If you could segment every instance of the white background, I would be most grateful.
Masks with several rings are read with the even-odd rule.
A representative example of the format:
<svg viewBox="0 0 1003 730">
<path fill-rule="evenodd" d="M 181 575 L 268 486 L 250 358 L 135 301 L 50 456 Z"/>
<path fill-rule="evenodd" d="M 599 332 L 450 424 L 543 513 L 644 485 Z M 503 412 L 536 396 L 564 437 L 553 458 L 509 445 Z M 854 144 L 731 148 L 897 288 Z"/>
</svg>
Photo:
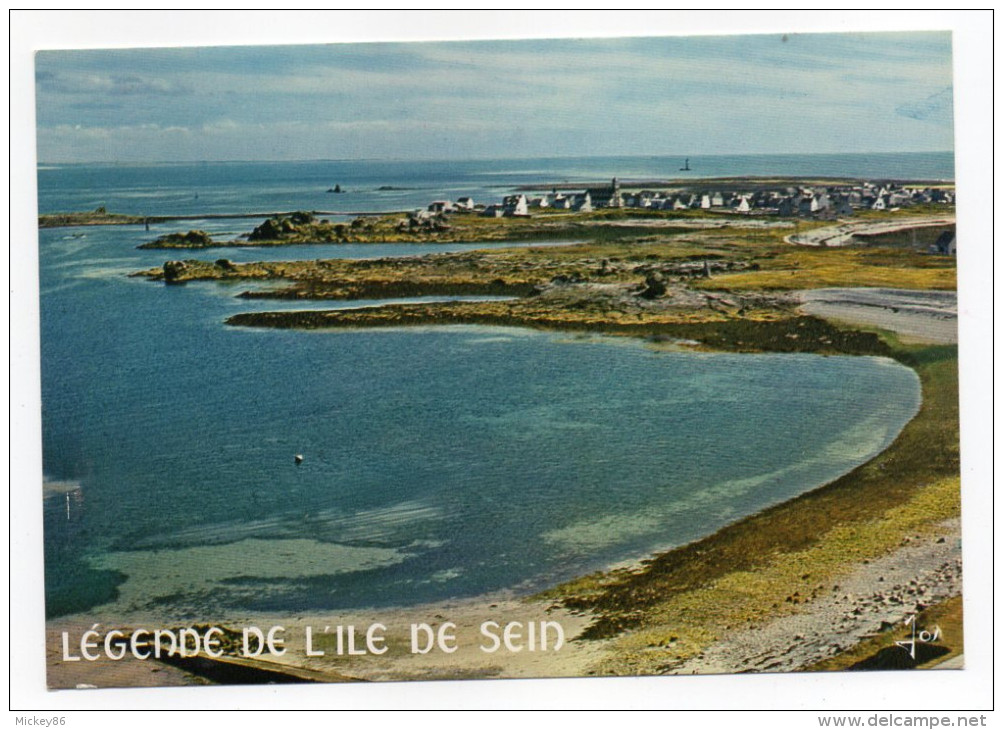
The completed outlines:
<svg viewBox="0 0 1003 730">
<path fill-rule="evenodd" d="M 814 710 L 825 712 L 907 711 L 911 714 L 985 710 L 992 706 L 993 604 L 992 524 L 992 274 L 992 15 L 987 11 L 883 11 L 879 12 L 729 11 L 508 11 L 387 11 L 343 12 L 55 11 L 13 12 L 10 18 L 11 260 L 10 271 L 10 592 L 11 707 L 17 716 L 68 716 L 67 727 L 133 725 L 132 713 L 82 714 L 73 709 L 402 708 L 650 708 Z M 50 48 L 355 42 L 505 38 L 868 31 L 881 30 L 954 30 L 960 338 L 966 665 L 965 671 L 551 680 L 503 680 L 369 685 L 76 691 L 48 692 L 45 688 L 42 540 L 37 257 L 33 51 Z M 813 713 L 719 716 L 715 723 L 772 727 L 820 727 Z M 689 728 L 707 722 L 705 717 L 671 719 Z M 585 715 L 572 722 L 606 722 L 602 716 Z M 293 722 L 329 722 L 298 715 Z"/>
</svg>

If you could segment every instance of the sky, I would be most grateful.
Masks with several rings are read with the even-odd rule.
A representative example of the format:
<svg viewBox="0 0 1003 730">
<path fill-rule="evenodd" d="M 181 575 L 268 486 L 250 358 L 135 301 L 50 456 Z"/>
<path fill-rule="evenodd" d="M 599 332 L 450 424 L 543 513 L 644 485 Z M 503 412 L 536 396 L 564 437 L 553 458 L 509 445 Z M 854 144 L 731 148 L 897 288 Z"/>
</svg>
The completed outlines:
<svg viewBox="0 0 1003 730">
<path fill-rule="evenodd" d="M 954 149 L 950 32 L 912 32 L 444 42 L 44 51 L 35 56 L 38 161 L 43 162 L 346 159 L 446 159 L 598 155 L 677 155 L 937 151 Z"/>
</svg>

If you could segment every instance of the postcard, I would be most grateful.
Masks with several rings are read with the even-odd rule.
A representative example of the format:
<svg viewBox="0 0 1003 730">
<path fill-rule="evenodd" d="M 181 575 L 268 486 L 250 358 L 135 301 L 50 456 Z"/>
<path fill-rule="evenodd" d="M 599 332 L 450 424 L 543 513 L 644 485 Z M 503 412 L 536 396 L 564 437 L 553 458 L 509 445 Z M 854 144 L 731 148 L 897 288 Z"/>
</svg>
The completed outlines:
<svg viewBox="0 0 1003 730">
<path fill-rule="evenodd" d="M 958 364 L 958 234 L 951 32 L 916 31 L 297 45 L 54 49 L 36 53 L 38 242 L 46 677 L 49 689 L 531 678 L 956 670 L 965 667 Z"/>
</svg>

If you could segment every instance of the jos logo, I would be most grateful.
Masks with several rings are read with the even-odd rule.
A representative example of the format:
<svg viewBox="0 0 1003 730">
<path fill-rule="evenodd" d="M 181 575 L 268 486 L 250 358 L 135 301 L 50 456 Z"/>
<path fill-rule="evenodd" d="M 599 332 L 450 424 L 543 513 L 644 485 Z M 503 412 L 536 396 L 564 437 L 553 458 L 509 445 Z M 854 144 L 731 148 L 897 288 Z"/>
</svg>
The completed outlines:
<svg viewBox="0 0 1003 730">
<path fill-rule="evenodd" d="M 941 636 L 941 630 L 939 625 L 934 626 L 933 632 L 923 629 L 917 633 L 916 622 L 916 618 L 914 614 L 906 620 L 905 624 L 911 626 L 911 637 L 907 640 L 901 640 L 894 642 L 899 646 L 908 651 L 912 659 L 916 659 L 916 647 L 918 643 L 931 643 L 938 640 Z"/>
</svg>

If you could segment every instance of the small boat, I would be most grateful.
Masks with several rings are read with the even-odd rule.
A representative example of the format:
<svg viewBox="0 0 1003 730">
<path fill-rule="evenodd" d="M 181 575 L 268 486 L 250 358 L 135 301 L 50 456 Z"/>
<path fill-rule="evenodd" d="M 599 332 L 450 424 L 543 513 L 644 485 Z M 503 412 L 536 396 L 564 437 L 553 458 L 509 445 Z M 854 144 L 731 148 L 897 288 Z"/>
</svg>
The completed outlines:
<svg viewBox="0 0 1003 730">
<path fill-rule="evenodd" d="M 302 454 L 296 454 L 294 457 L 294 461 L 296 465 L 300 465 L 303 462 L 304 458 Z"/>
</svg>

